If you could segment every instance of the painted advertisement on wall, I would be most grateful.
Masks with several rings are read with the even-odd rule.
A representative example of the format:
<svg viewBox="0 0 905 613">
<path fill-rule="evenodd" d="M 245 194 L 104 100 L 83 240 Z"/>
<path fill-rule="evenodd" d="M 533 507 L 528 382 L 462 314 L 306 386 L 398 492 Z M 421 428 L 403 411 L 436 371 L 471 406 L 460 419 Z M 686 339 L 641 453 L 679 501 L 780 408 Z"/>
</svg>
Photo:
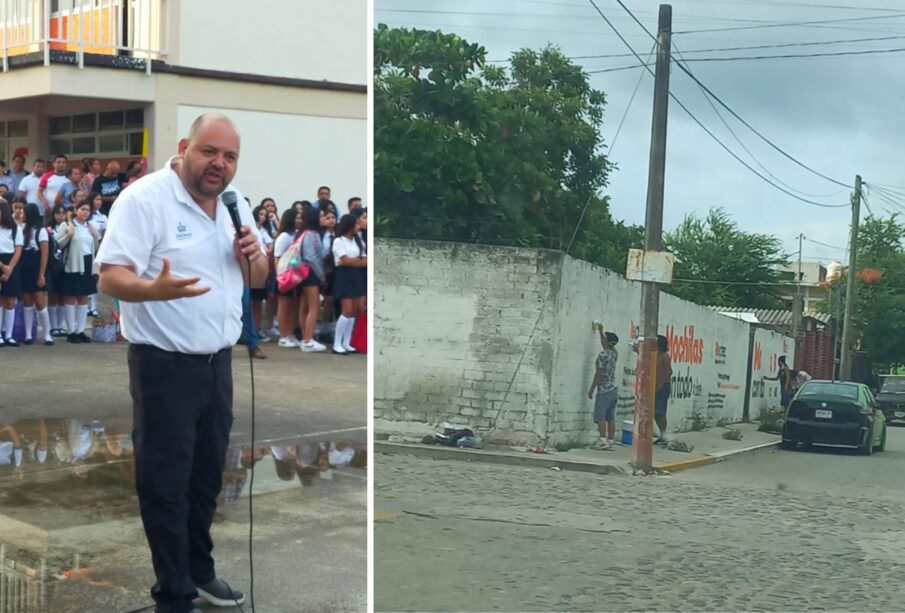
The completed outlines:
<svg viewBox="0 0 905 613">
<path fill-rule="evenodd" d="M 794 364 L 795 350 L 793 339 L 772 331 L 757 328 L 754 333 L 750 367 L 752 372 L 750 396 L 750 417 L 756 420 L 762 411 L 780 407 L 780 385 L 778 381 L 765 381 L 763 377 L 775 377 L 779 369 L 779 358 L 783 355 L 787 356 L 787 362 L 790 366 Z"/>
<path fill-rule="evenodd" d="M 743 416 L 746 373 L 748 327 L 714 312 L 663 295 L 662 299 L 666 308 L 661 308 L 661 334 L 667 338 L 672 365 L 671 394 L 667 416 L 671 429 L 690 430 L 713 426 L 718 422 L 739 422 Z M 630 337 L 635 340 L 639 338 L 639 328 L 633 320 L 630 326 Z M 632 381 L 632 396 L 624 403 L 634 405 L 634 381 Z"/>
<path fill-rule="evenodd" d="M 555 309 L 559 324 L 555 338 L 557 348 L 552 388 L 554 413 L 550 428 L 556 437 L 569 441 L 576 430 L 583 432 L 585 441 L 594 437 L 592 414 L 593 402 L 587 399 L 587 391 L 594 373 L 594 360 L 600 349 L 599 337 L 591 330 L 590 323 L 596 320 L 619 336 L 617 372 L 618 399 L 616 422 L 632 420 L 635 406 L 638 356 L 631 345 L 640 338 L 640 284 L 627 281 L 615 273 L 572 258 L 565 258 L 560 294 Z M 684 431 L 740 421 L 744 413 L 748 355 L 749 324 L 661 292 L 659 333 L 667 337 L 672 361 L 671 394 L 667 414 L 669 432 Z"/>
</svg>

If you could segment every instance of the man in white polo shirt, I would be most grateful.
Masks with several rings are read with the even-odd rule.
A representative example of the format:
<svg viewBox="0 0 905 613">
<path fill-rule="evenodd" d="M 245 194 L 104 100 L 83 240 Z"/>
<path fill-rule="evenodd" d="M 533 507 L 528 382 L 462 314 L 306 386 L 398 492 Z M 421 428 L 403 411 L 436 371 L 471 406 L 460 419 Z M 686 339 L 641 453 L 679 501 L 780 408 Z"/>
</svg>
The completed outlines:
<svg viewBox="0 0 905 613">
<path fill-rule="evenodd" d="M 101 290 L 121 300 L 122 333 L 130 343 L 128 358 L 133 405 L 136 482 L 142 516 L 157 580 L 151 591 L 159 612 L 178 613 L 197 611 L 192 601 L 199 595 L 219 607 L 244 602 L 244 595 L 215 576 L 210 529 L 222 480 L 232 418 L 231 347 L 240 337 L 243 287 L 265 282 L 269 266 L 261 253 L 256 226 L 243 197 L 230 184 L 238 164 L 240 137 L 233 123 L 221 114 L 199 116 L 165 168 L 128 187 L 117 199 L 99 255 Z M 244 237 L 238 241 L 221 193 L 236 191 Z"/>
</svg>

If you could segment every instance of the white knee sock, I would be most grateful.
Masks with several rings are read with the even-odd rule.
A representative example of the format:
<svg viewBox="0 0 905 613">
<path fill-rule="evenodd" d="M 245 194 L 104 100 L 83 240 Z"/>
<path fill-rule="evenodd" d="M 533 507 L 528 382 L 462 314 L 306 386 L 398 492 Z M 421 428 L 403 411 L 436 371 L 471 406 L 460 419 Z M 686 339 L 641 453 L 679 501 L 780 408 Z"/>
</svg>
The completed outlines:
<svg viewBox="0 0 905 613">
<path fill-rule="evenodd" d="M 78 325 L 77 333 L 84 333 L 86 326 L 88 310 L 88 304 L 84 305 L 78 305 L 77 310 L 77 327 Z"/>
<path fill-rule="evenodd" d="M 96 293 L 89 296 L 90 310 L 95 311 L 97 308 L 97 295 Z"/>
<path fill-rule="evenodd" d="M 346 351 L 343 345 L 343 342 L 345 334 L 346 322 L 351 320 L 344 316 L 340 316 L 337 321 L 334 333 L 334 343 L 333 347 L 334 351 L 342 353 Z"/>
<path fill-rule="evenodd" d="M 25 338 L 27 340 L 32 340 L 32 329 L 34 321 L 35 308 L 33 307 L 24 306 L 24 316 Z"/>
<path fill-rule="evenodd" d="M 51 329 L 57 329 L 62 326 L 59 326 L 58 311 L 59 307 L 52 305 L 47 307 L 48 315 Z"/>
<path fill-rule="evenodd" d="M 342 342 L 343 348 L 347 351 L 356 351 L 351 345 L 351 338 L 353 333 L 356 320 L 355 318 L 346 318 L 347 320 Z"/>
<path fill-rule="evenodd" d="M 38 318 L 41 326 L 44 332 L 44 341 L 51 341 L 52 339 L 50 332 L 51 327 L 48 310 L 45 306 L 45 309 L 37 311 Z"/>
<path fill-rule="evenodd" d="M 3 320 L 3 334 L 4 338 L 11 338 L 13 331 L 15 319 L 15 309 L 4 309 Z"/>
<path fill-rule="evenodd" d="M 74 334 L 76 331 L 76 316 L 75 318 L 76 305 L 67 304 L 63 307 L 64 311 L 66 320 L 69 334 Z"/>
</svg>

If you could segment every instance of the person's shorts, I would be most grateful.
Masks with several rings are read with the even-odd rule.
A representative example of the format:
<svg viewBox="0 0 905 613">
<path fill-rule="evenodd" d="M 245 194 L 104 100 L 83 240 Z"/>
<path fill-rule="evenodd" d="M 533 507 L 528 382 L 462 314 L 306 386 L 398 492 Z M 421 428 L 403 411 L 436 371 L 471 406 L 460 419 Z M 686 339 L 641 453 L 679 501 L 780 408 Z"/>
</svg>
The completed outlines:
<svg viewBox="0 0 905 613">
<path fill-rule="evenodd" d="M 792 394 L 789 392 L 781 392 L 781 408 L 788 408 L 791 403 L 792 398 Z"/>
<path fill-rule="evenodd" d="M 615 421 L 615 411 L 618 397 L 616 390 L 606 392 L 602 392 L 598 391 L 596 395 L 594 409 L 594 423 Z"/>
<path fill-rule="evenodd" d="M 666 383 L 656 392 L 655 401 L 655 415 L 666 415 L 668 406 L 668 401 L 671 394 L 671 383 Z"/>
</svg>

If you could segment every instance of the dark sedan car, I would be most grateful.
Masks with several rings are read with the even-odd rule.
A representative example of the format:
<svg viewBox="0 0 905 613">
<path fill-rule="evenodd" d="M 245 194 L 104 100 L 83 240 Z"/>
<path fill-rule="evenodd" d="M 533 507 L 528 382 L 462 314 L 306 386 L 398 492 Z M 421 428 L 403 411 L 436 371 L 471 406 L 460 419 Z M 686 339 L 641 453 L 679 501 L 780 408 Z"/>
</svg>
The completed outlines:
<svg viewBox="0 0 905 613">
<path fill-rule="evenodd" d="M 791 403 L 783 429 L 781 447 L 789 449 L 796 447 L 797 443 L 857 447 L 865 455 L 871 455 L 875 450 L 884 451 L 886 443 L 886 420 L 869 388 L 859 383 L 812 380 L 803 385 Z"/>
<path fill-rule="evenodd" d="M 905 376 L 892 375 L 882 377 L 882 383 L 877 398 L 878 405 L 884 413 L 888 424 L 892 424 L 895 421 L 905 421 Z"/>
</svg>

